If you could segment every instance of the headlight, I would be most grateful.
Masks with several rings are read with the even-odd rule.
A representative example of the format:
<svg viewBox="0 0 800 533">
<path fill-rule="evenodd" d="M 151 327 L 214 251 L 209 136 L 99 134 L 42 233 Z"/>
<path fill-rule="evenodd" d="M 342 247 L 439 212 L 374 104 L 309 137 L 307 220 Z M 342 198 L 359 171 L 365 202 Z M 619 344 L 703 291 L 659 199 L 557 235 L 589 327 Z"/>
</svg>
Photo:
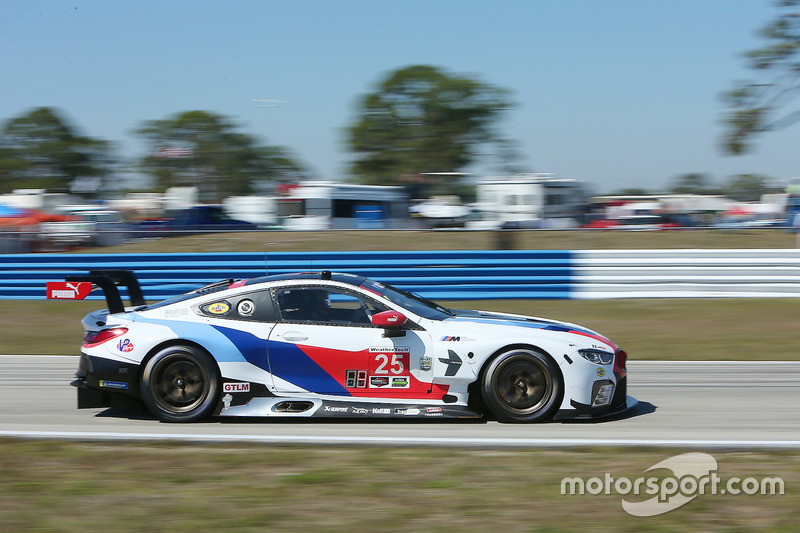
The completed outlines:
<svg viewBox="0 0 800 533">
<path fill-rule="evenodd" d="M 613 360 L 614 354 L 609 352 L 591 349 L 582 349 L 578 352 L 583 358 L 590 362 L 594 364 L 601 365 L 606 365 L 610 364 Z"/>
</svg>

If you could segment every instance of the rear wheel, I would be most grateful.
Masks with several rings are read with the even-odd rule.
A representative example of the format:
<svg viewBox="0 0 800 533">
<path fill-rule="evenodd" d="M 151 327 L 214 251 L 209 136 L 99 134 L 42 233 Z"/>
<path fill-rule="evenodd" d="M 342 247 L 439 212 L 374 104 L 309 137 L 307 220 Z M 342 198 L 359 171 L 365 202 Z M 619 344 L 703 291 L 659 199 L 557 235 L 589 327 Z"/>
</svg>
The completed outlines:
<svg viewBox="0 0 800 533">
<path fill-rule="evenodd" d="M 498 420 L 505 422 L 532 422 L 548 418 L 558 406 L 562 391 L 562 385 L 558 368 L 549 356 L 532 349 L 514 349 L 500 355 L 489 363 L 483 374 L 481 385 L 482 397 L 485 405 Z"/>
<path fill-rule="evenodd" d="M 142 375 L 141 386 L 142 399 L 153 414 L 162 421 L 171 422 L 187 422 L 201 419 L 210 414 L 216 403 L 219 393 L 220 376 L 216 364 L 206 352 L 192 346 L 174 346 L 163 349 L 153 356 L 146 364 Z"/>
</svg>

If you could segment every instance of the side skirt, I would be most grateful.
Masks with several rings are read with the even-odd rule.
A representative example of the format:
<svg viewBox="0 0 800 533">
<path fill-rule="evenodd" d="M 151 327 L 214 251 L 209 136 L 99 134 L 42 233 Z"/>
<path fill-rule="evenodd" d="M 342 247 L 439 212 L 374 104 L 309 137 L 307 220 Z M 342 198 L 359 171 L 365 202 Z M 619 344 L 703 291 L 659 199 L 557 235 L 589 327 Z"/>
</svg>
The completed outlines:
<svg viewBox="0 0 800 533">
<path fill-rule="evenodd" d="M 327 418 L 420 418 L 424 419 L 437 418 L 484 418 L 481 414 L 474 411 L 465 406 L 453 405 L 439 405 L 404 403 L 383 403 L 340 400 L 330 400 L 317 398 L 289 397 L 257 397 L 242 405 L 234 405 L 223 393 L 222 404 L 214 414 L 221 416 Z"/>
</svg>

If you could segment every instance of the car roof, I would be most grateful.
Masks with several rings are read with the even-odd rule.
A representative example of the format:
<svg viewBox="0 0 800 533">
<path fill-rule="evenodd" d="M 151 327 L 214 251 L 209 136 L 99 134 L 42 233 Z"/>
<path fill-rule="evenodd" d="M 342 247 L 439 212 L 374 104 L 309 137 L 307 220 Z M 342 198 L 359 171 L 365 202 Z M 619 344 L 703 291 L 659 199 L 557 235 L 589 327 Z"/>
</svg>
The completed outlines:
<svg viewBox="0 0 800 533">
<path fill-rule="evenodd" d="M 359 286 L 368 279 L 364 276 L 354 274 L 324 271 L 318 272 L 304 272 L 285 274 L 263 276 L 249 279 L 242 284 L 246 286 L 277 281 L 327 280 L 329 280 Z"/>
<path fill-rule="evenodd" d="M 369 279 L 359 275 L 343 273 L 333 273 L 329 271 L 320 272 L 306 272 L 263 276 L 249 279 L 235 281 L 234 279 L 220 280 L 190 292 L 174 296 L 146 306 L 150 310 L 186 301 L 203 296 L 233 288 L 248 287 L 255 289 L 262 285 L 278 281 L 332 281 L 344 283 L 357 287 Z"/>
</svg>

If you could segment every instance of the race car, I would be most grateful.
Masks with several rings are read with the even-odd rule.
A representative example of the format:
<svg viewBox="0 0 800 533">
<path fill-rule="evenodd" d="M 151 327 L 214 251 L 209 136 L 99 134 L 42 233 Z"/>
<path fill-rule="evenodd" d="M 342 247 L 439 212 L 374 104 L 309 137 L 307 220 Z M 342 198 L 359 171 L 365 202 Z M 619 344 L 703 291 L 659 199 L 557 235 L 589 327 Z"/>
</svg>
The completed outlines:
<svg viewBox="0 0 800 533">
<path fill-rule="evenodd" d="M 133 271 L 97 271 L 48 284 L 48 298 L 82 299 L 98 287 L 104 291 L 108 308 L 92 312 L 83 319 L 85 334 L 76 381 L 79 408 L 113 407 L 121 400 L 133 400 L 164 422 L 191 422 L 210 416 L 241 417 L 273 417 L 486 418 L 515 423 L 557 419 L 602 417 L 628 409 L 637 402 L 626 393 L 626 352 L 594 331 L 569 323 L 518 315 L 446 308 L 423 297 L 359 275 L 326 271 L 273 275 L 243 280 L 227 279 L 148 305 Z M 124 306 L 117 285 L 127 286 L 130 305 Z"/>
</svg>

